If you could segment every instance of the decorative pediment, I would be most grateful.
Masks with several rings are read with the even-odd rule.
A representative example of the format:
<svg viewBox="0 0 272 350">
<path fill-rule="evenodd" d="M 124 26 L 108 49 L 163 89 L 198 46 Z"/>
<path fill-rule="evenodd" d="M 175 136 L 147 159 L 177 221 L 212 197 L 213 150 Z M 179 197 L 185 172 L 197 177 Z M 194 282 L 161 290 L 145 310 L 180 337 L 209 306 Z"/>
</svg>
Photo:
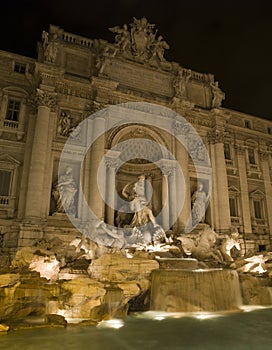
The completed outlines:
<svg viewBox="0 0 272 350">
<path fill-rule="evenodd" d="M 233 185 L 232 185 L 228 187 L 228 191 L 233 193 L 238 194 L 240 193 L 240 190 L 236 187 Z"/>
<path fill-rule="evenodd" d="M 12 164 L 14 166 L 19 166 L 21 163 L 16 159 L 8 154 L 3 153 L 1 154 L 0 155 L 0 163 L 8 164 Z"/>
<path fill-rule="evenodd" d="M 12 86 L 8 86 L 4 88 L 3 87 L 3 92 L 7 94 L 10 94 L 22 97 L 26 97 L 28 96 L 28 92 L 25 90 L 19 87 Z"/>
<path fill-rule="evenodd" d="M 245 141 L 245 145 L 249 147 L 257 148 L 258 146 L 258 142 L 256 140 L 252 139 L 248 139 L 246 140 Z"/>
<path fill-rule="evenodd" d="M 258 189 L 256 190 L 255 190 L 251 192 L 250 193 L 250 197 L 261 198 L 265 197 L 265 193 Z"/>
</svg>

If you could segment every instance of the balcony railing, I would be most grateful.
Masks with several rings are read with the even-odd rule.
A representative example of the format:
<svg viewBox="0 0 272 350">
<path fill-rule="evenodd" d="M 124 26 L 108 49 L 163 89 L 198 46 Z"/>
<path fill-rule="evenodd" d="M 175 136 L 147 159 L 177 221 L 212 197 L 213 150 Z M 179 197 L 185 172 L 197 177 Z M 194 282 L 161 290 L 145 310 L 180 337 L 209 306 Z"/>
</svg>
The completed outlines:
<svg viewBox="0 0 272 350">
<path fill-rule="evenodd" d="M 18 121 L 4 120 L 4 127 L 7 128 L 18 129 L 19 125 L 19 122 Z"/>
<path fill-rule="evenodd" d="M 0 196 L 0 206 L 5 206 L 3 207 L 9 206 L 10 202 L 10 196 Z"/>
</svg>

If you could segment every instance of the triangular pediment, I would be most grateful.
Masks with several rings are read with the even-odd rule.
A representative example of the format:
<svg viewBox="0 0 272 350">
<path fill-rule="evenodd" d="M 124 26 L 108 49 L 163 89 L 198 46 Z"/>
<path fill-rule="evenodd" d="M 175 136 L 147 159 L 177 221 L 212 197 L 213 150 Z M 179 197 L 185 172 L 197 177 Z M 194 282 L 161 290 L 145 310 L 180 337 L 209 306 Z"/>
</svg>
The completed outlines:
<svg viewBox="0 0 272 350">
<path fill-rule="evenodd" d="M 3 163 L 7 164 L 7 163 L 15 165 L 20 165 L 21 163 L 16 159 L 10 155 L 8 154 L 3 153 L 1 154 L 0 155 L 0 162 Z"/>
<path fill-rule="evenodd" d="M 232 185 L 228 187 L 228 191 L 231 192 L 240 193 L 240 190 L 236 187 L 233 185 Z"/>
<path fill-rule="evenodd" d="M 256 190 L 255 190 L 251 192 L 250 191 L 250 196 L 253 197 L 264 197 L 265 195 L 265 193 L 258 189 Z"/>
</svg>

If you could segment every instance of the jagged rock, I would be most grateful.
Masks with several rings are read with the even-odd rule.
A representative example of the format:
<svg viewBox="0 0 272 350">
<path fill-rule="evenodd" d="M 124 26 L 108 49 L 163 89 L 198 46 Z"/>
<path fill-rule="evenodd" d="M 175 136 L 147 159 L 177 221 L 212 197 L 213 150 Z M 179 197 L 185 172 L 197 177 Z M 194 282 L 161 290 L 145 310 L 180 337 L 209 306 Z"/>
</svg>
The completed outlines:
<svg viewBox="0 0 272 350">
<path fill-rule="evenodd" d="M 10 328 L 9 326 L 4 324 L 0 324 L 0 333 L 3 332 L 8 332 Z"/>
<path fill-rule="evenodd" d="M 244 304 L 249 305 L 261 305 L 266 306 L 272 304 L 272 279 L 268 277 L 262 276 L 257 276 L 246 274 L 241 274 L 239 276 L 241 288 L 243 299 Z"/>
<path fill-rule="evenodd" d="M 67 322 L 63 316 L 56 314 L 47 314 L 45 317 L 45 323 L 49 325 L 56 326 L 61 326 L 65 327 L 67 326 Z"/>
<path fill-rule="evenodd" d="M 139 281 L 143 279 L 149 279 L 152 271 L 159 268 L 159 265 L 157 261 L 148 259 L 132 258 L 126 258 L 125 256 L 117 254 L 103 254 L 99 259 L 93 260 L 88 269 L 88 271 L 91 277 L 100 281 L 122 282 L 133 281 Z"/>
<path fill-rule="evenodd" d="M 88 277 L 84 278 L 84 277 L 68 281 L 62 282 L 60 289 L 60 294 L 59 307 L 62 313 L 65 317 L 80 318 L 91 318 L 91 311 L 94 307 L 102 305 L 104 295 L 106 294 L 103 284 L 92 279 Z"/>
</svg>

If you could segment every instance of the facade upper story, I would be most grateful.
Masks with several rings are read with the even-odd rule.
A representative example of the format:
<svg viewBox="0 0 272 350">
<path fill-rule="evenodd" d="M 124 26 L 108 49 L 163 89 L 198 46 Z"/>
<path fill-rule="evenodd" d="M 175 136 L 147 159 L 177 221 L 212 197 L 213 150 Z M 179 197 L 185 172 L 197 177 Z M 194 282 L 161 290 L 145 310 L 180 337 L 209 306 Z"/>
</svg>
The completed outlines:
<svg viewBox="0 0 272 350">
<path fill-rule="evenodd" d="M 42 32 L 42 41 L 37 44 L 37 59 L 27 57 L 8 52 L 0 51 L 0 184 L 0 210 L 2 218 L 22 217 L 24 205 L 19 203 L 18 193 L 26 194 L 26 178 L 30 168 L 30 156 L 39 101 L 36 92 L 43 91 L 43 103 L 51 109 L 51 140 L 47 151 L 55 154 L 60 152 L 68 136 L 83 119 L 96 111 L 115 104 L 142 101 L 164 106 L 176 111 L 194 126 L 208 148 L 211 143 L 224 142 L 224 153 L 230 198 L 240 197 L 243 192 L 241 178 L 246 179 L 248 195 L 251 199 L 253 214 L 258 211 L 256 200 L 265 198 L 266 188 L 265 182 L 269 181 L 271 187 L 272 171 L 272 122 L 261 118 L 222 107 L 222 102 L 225 97 L 213 75 L 201 73 L 183 67 L 178 63 L 165 61 L 164 53 L 169 47 L 167 43 L 145 19 L 135 20 L 130 26 L 116 27 L 110 29 L 115 35 L 115 43 L 109 43 L 101 39 L 91 39 L 69 33 L 56 26 L 50 25 L 49 32 Z M 255 226 L 269 216 L 270 208 L 266 207 L 262 215 L 253 222 Z M 240 220 L 242 209 L 237 208 L 232 212 L 233 220 Z M 62 124 L 64 117 L 69 117 L 69 128 L 65 129 Z M 194 161 L 201 165 L 202 157 L 196 154 Z M 265 159 L 267 166 L 265 173 L 262 163 Z"/>
</svg>

